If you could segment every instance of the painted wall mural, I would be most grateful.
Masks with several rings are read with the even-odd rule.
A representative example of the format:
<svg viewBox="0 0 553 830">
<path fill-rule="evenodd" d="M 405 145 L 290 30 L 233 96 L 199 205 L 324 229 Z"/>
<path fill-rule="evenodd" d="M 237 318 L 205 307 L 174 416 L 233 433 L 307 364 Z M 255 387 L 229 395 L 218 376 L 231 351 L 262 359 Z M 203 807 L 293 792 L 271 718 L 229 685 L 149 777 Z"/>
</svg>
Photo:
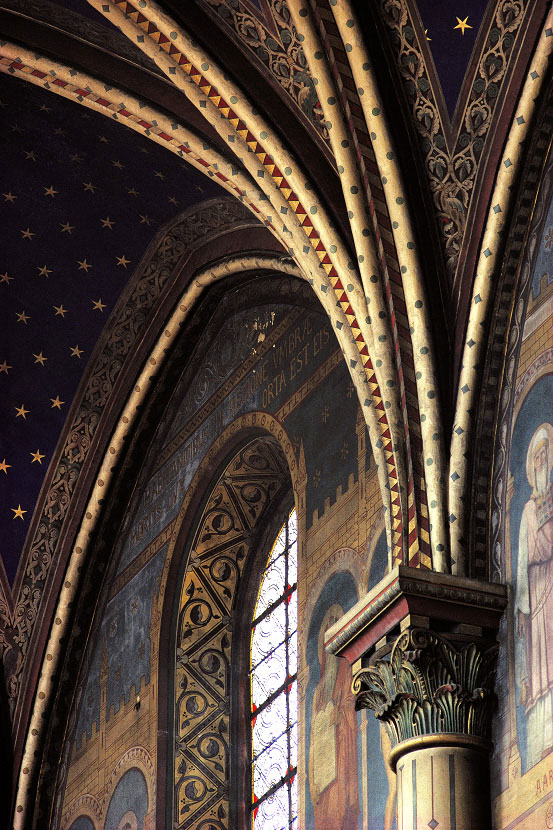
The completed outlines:
<svg viewBox="0 0 553 830">
<path fill-rule="evenodd" d="M 305 827 L 309 830 L 327 830 L 332 815 L 332 830 L 351 830 L 356 827 L 365 830 L 395 830 L 395 776 L 384 763 L 382 755 L 388 752 L 387 739 L 373 715 L 355 711 L 355 701 L 351 689 L 351 669 L 346 661 L 326 652 L 323 646 L 325 632 L 358 600 L 358 590 L 353 577 L 348 571 L 341 571 L 330 577 L 318 597 L 309 621 L 306 651 L 308 678 L 305 694 L 305 735 L 307 782 L 305 790 Z"/>
<path fill-rule="evenodd" d="M 229 741 L 229 675 L 231 640 L 226 620 L 232 618 L 234 598 L 245 561 L 244 532 L 248 537 L 266 499 L 258 500 L 254 479 L 263 479 L 263 469 L 249 469 L 252 487 L 231 493 L 226 484 L 210 495 L 220 501 L 200 525 L 187 571 L 177 630 L 175 681 L 170 729 L 178 747 L 174 758 L 168 760 L 167 792 L 159 806 L 154 794 L 144 815 L 124 800 L 114 809 L 107 781 L 115 768 L 124 776 L 135 761 L 129 756 L 122 767 L 121 758 L 132 749 L 151 758 L 153 780 L 156 776 L 160 625 L 173 537 L 186 512 L 188 493 L 204 466 L 222 450 L 221 436 L 238 423 L 280 425 L 290 444 L 288 463 L 302 469 L 300 533 L 320 533 L 330 515 L 349 504 L 350 521 L 354 524 L 361 483 L 369 489 L 373 513 L 382 509 L 376 473 L 347 368 L 325 315 L 306 304 L 306 288 L 291 279 L 256 281 L 248 300 L 254 305 L 237 312 L 235 300 L 221 302 L 190 348 L 189 360 L 159 421 L 157 432 L 145 457 L 113 556 L 85 660 L 77 694 L 78 707 L 63 762 L 64 777 L 57 810 L 64 830 L 79 818 L 82 800 L 94 805 L 95 829 L 109 818 L 114 830 L 140 830 L 160 814 L 185 829 L 205 820 L 222 829 L 232 824 L 228 787 Z M 383 828 L 389 787 L 381 757 L 378 728 L 373 740 L 365 713 L 355 714 L 349 666 L 322 652 L 322 635 L 327 626 L 353 603 L 364 589 L 359 567 L 355 580 L 338 587 L 339 603 L 325 594 L 318 613 L 312 658 L 316 680 L 310 691 L 315 714 L 311 771 L 311 824 L 330 810 L 343 814 L 344 827 Z M 380 762 L 375 793 L 359 797 L 359 784 L 371 769 L 369 744 L 376 741 Z M 320 765 L 326 724 L 334 736 L 335 764 Z M 345 795 L 337 777 L 344 766 L 353 772 Z M 210 723 L 213 704 L 219 713 L 217 723 Z M 359 550 L 367 551 L 366 536 L 359 541 Z M 207 701 L 204 722 L 200 702 Z M 249 508 L 256 516 L 247 520 Z M 376 794 L 385 794 L 381 805 Z"/>
<path fill-rule="evenodd" d="M 494 733 L 494 759 L 492 765 L 492 793 L 494 797 L 494 827 L 498 830 L 533 830 L 537 827 L 553 828 L 553 402 L 553 269 L 551 257 L 553 205 L 550 194 L 545 208 L 536 218 L 542 223 L 534 228 L 523 265 L 525 299 L 524 312 L 519 314 L 514 336 L 520 338 L 506 373 L 506 389 L 511 397 L 511 408 L 501 429 L 505 431 L 508 465 L 504 486 L 505 512 L 501 580 L 509 585 L 511 598 L 508 615 L 503 619 L 500 631 L 500 653 L 497 672 L 497 687 L 506 693 L 500 695 Z"/>
</svg>

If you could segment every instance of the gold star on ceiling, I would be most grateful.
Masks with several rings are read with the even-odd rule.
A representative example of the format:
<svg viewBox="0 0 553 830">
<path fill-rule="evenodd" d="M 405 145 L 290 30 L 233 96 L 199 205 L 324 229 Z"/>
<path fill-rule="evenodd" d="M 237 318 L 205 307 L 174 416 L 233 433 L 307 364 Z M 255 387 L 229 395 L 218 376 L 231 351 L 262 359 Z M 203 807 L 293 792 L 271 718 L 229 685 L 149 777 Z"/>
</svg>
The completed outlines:
<svg viewBox="0 0 553 830">
<path fill-rule="evenodd" d="M 42 104 L 39 109 L 39 111 L 46 112 L 48 112 L 47 113 L 51 111 L 51 108 L 44 104 Z"/>
<path fill-rule="evenodd" d="M 115 223 L 113 219 L 112 221 L 108 215 L 105 219 L 101 219 L 102 227 L 105 228 L 112 229 Z"/>
<path fill-rule="evenodd" d="M 90 193 L 94 194 L 97 187 L 90 182 L 87 183 L 83 182 L 83 184 L 85 191 L 92 192 Z"/>
<path fill-rule="evenodd" d="M 58 394 L 55 399 L 50 399 L 52 403 L 51 409 L 52 408 L 56 408 L 61 410 L 61 406 L 66 402 L 60 400 Z"/>
<path fill-rule="evenodd" d="M 454 28 L 454 30 L 459 29 L 461 30 L 461 34 L 464 35 L 466 29 L 470 29 L 474 27 L 468 24 L 468 16 L 463 20 L 456 16 L 457 24 Z"/>
<path fill-rule="evenodd" d="M 61 136 L 65 136 L 67 133 L 67 131 L 62 129 L 63 128 L 56 128 L 54 131 L 55 135 Z"/>
<path fill-rule="evenodd" d="M 12 203 L 18 198 L 10 191 L 6 192 L 8 193 L 2 193 L 2 197 L 3 196 L 5 201 L 8 202 Z"/>
<path fill-rule="evenodd" d="M 37 235 L 33 232 L 31 232 L 29 227 L 28 226 L 26 230 L 19 230 L 22 235 L 22 239 L 27 239 L 31 240 L 34 235 Z"/>
<path fill-rule="evenodd" d="M 172 205 L 177 206 L 179 205 L 179 201 L 173 196 L 172 196 L 168 198 L 169 203 L 174 204 Z"/>
<path fill-rule="evenodd" d="M 86 258 L 84 258 L 83 261 L 77 261 L 77 262 L 79 266 L 78 270 L 84 270 L 88 274 L 88 270 L 93 266 L 87 262 Z"/>
<path fill-rule="evenodd" d="M 100 312 L 104 312 L 103 311 L 106 306 L 106 304 L 102 302 L 101 298 L 96 301 L 92 301 L 93 306 L 93 310 L 99 310 Z"/>
<path fill-rule="evenodd" d="M 117 263 L 118 266 L 122 266 L 126 269 L 128 264 L 131 262 L 128 258 L 127 260 L 124 254 L 123 256 L 119 257 L 116 257 Z"/>
<path fill-rule="evenodd" d="M 83 354 L 83 350 L 79 348 L 78 344 L 74 347 L 70 347 L 71 355 L 76 357 L 80 359 L 82 354 Z"/>
<path fill-rule="evenodd" d="M 5 457 L 0 464 L 0 471 L 3 471 L 7 476 L 7 469 L 13 466 L 7 463 Z"/>
<path fill-rule="evenodd" d="M 127 189 L 128 194 L 136 197 L 140 194 L 139 193 L 134 187 L 132 188 Z"/>
<path fill-rule="evenodd" d="M 18 322 L 23 322 L 21 323 L 27 324 L 28 320 L 32 318 L 26 314 L 25 311 L 23 311 L 19 313 L 16 313 L 16 315 Z"/>
<path fill-rule="evenodd" d="M 46 187 L 42 188 L 44 189 L 44 195 L 46 196 L 50 196 L 54 199 L 55 195 L 59 193 L 59 191 L 55 190 L 52 184 L 51 186 L 47 188 Z"/>
<path fill-rule="evenodd" d="M 145 224 L 149 226 L 151 224 L 151 220 L 149 216 L 147 215 L 140 215 L 140 224 Z"/>
<path fill-rule="evenodd" d="M 46 265 L 45 265 L 41 267 L 37 266 L 37 269 L 39 273 L 39 276 L 45 276 L 47 279 L 52 272 L 52 269 L 48 269 Z"/>
<path fill-rule="evenodd" d="M 79 154 L 72 154 L 70 158 L 72 162 L 81 162 L 82 160 L 82 156 Z"/>
<path fill-rule="evenodd" d="M 59 306 L 55 306 L 55 304 L 53 307 L 55 311 L 55 316 L 60 316 L 64 317 L 68 310 L 63 307 L 63 303 Z"/>
<path fill-rule="evenodd" d="M 113 166 L 120 170 L 124 169 L 125 166 L 118 160 L 111 161 Z"/>
<path fill-rule="evenodd" d="M 22 509 L 20 504 L 19 503 L 17 508 L 11 508 L 11 509 L 14 513 L 13 519 L 19 518 L 23 520 L 24 520 L 23 514 L 29 511 Z"/>
<path fill-rule="evenodd" d="M 5 274 L 0 274 L 0 283 L 4 283 L 9 284 L 14 278 L 10 276 L 9 276 L 7 272 L 3 273 Z"/>
<path fill-rule="evenodd" d="M 21 417 L 25 420 L 26 420 L 26 415 L 29 414 L 30 410 L 26 410 L 23 404 L 19 407 L 13 407 L 15 408 L 17 413 L 16 418 Z"/>
<path fill-rule="evenodd" d="M 41 350 L 38 354 L 33 353 L 33 357 L 35 358 L 34 363 L 40 363 L 41 366 L 44 366 L 45 363 L 48 359 L 43 354 Z"/>
<path fill-rule="evenodd" d="M 107 144 L 109 143 L 109 139 L 103 135 L 99 135 L 98 138 L 100 142 Z"/>
<path fill-rule="evenodd" d="M 75 228 L 75 226 L 71 226 L 69 222 L 65 222 L 67 223 L 60 223 L 60 225 L 62 229 L 62 233 L 65 232 L 71 234 L 73 229 Z"/>
<path fill-rule="evenodd" d="M 155 173 L 154 175 L 162 180 L 166 180 L 164 179 L 166 178 L 162 171 L 155 171 Z"/>
<path fill-rule="evenodd" d="M 5 373 L 7 376 L 9 369 L 14 368 L 10 365 L 8 365 L 6 360 L 4 360 L 0 365 L 0 373 Z"/>
<path fill-rule="evenodd" d="M 42 460 L 45 456 L 43 453 L 42 455 L 38 449 L 35 453 L 31 452 L 30 453 L 32 457 L 32 461 L 31 463 L 37 462 L 42 465 Z"/>
<path fill-rule="evenodd" d="M 25 153 L 26 160 L 31 160 L 35 163 L 37 159 L 36 154 L 34 151 L 24 151 Z"/>
</svg>

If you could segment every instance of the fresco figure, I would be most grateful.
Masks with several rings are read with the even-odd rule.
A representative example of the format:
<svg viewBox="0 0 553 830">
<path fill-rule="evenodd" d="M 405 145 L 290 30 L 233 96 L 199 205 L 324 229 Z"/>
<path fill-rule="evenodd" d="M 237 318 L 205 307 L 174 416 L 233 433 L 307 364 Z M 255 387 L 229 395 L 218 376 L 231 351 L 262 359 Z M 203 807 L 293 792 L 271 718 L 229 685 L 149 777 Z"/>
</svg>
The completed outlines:
<svg viewBox="0 0 553 830">
<path fill-rule="evenodd" d="M 352 830 L 358 826 L 359 813 L 358 766 L 358 755 L 357 742 L 358 728 L 354 697 L 351 691 L 351 670 L 346 661 L 326 652 L 324 648 L 324 634 L 344 613 L 341 605 L 334 603 L 326 612 L 320 629 L 318 641 L 318 654 L 321 668 L 320 677 L 314 693 L 313 702 L 308 765 L 309 784 L 314 813 L 315 830 Z"/>
<path fill-rule="evenodd" d="M 515 614 L 516 630 L 525 654 L 519 673 L 520 703 L 525 708 L 527 723 L 527 769 L 532 766 L 553 749 L 553 486 L 551 480 L 553 464 L 553 425 L 543 422 L 535 431 L 529 443 L 526 459 L 526 473 L 532 492 L 523 509 L 519 532 Z"/>
</svg>

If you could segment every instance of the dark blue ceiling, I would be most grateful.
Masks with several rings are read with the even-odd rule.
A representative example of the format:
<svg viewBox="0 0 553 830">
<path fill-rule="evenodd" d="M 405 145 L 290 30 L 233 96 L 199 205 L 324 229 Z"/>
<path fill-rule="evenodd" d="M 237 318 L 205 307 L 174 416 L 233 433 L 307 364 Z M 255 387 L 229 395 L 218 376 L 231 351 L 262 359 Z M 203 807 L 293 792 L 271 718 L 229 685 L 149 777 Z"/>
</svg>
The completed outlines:
<svg viewBox="0 0 553 830">
<path fill-rule="evenodd" d="M 1 553 L 9 580 L 13 579 L 38 494 L 80 380 L 97 341 L 118 298 L 156 232 L 171 218 L 198 202 L 223 194 L 219 187 L 176 156 L 114 121 L 20 80 L 3 75 L 0 79 L 2 131 L 0 217 L 3 244 L 0 256 L 0 522 Z"/>
<path fill-rule="evenodd" d="M 420 16 L 427 35 L 428 41 L 442 88 L 447 108 L 452 118 L 462 84 L 488 3 L 484 0 L 461 0 L 454 2 L 447 0 L 417 0 Z"/>
</svg>

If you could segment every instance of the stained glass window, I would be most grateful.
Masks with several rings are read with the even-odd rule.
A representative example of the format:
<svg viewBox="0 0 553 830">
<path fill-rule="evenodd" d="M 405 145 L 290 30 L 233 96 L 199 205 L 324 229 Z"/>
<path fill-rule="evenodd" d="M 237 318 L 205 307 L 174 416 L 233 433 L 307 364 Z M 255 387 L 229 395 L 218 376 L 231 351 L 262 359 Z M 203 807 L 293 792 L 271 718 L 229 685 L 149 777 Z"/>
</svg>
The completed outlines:
<svg viewBox="0 0 553 830">
<path fill-rule="evenodd" d="M 297 527 L 296 514 L 294 509 L 280 531 L 268 559 L 261 582 L 252 625 L 250 677 L 251 681 L 251 722 L 252 744 L 251 779 L 252 783 L 252 830 L 288 830 L 297 827 L 297 593 Z"/>
</svg>

